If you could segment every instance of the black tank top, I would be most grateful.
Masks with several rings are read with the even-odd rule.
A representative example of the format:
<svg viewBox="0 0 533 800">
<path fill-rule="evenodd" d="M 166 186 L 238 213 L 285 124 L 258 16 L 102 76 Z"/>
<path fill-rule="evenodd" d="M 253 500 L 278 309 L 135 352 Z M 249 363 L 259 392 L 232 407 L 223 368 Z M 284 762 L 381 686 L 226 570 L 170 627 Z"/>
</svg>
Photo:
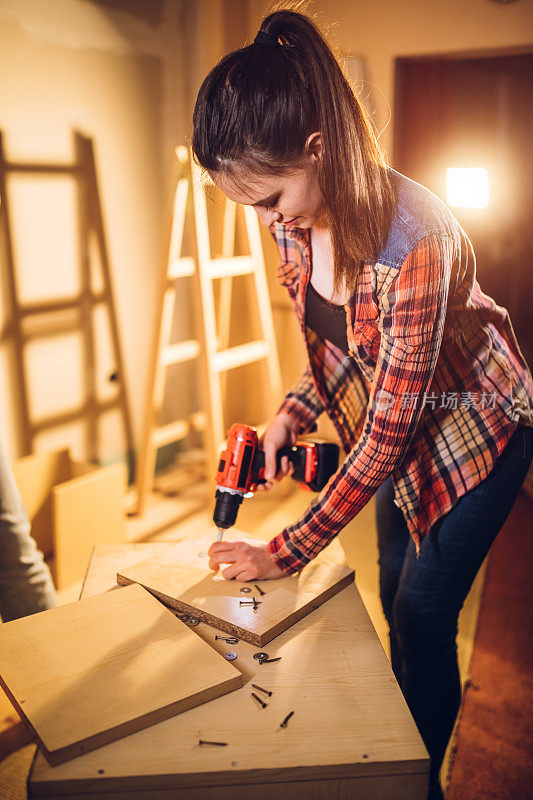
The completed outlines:
<svg viewBox="0 0 533 800">
<path fill-rule="evenodd" d="M 307 286 L 306 299 L 306 324 L 322 339 L 327 339 L 347 354 L 349 354 L 346 326 L 346 312 L 343 305 L 336 305 L 331 303 L 317 292 L 309 281 Z"/>
</svg>

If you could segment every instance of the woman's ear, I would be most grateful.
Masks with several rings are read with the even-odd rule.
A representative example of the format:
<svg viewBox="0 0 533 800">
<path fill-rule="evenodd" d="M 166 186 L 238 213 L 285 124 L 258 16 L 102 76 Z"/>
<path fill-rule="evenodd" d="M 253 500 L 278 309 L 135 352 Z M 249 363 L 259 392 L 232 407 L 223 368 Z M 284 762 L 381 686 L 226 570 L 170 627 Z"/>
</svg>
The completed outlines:
<svg viewBox="0 0 533 800">
<path fill-rule="evenodd" d="M 321 134 L 319 131 L 313 133 L 309 135 L 306 141 L 304 148 L 304 152 L 306 156 L 310 156 L 313 160 L 322 158 L 322 143 Z"/>
</svg>

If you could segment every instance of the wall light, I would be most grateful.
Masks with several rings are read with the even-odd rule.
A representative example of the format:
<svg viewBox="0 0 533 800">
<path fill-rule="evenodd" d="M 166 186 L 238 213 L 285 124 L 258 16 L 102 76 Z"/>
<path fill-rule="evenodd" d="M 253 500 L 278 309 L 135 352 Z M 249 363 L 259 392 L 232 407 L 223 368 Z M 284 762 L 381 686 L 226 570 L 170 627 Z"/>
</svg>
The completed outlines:
<svg viewBox="0 0 533 800">
<path fill-rule="evenodd" d="M 487 208 L 489 201 L 489 181 L 487 169 L 475 167 L 477 168 L 447 168 L 446 173 L 447 203 L 452 207 L 473 208 Z"/>
</svg>

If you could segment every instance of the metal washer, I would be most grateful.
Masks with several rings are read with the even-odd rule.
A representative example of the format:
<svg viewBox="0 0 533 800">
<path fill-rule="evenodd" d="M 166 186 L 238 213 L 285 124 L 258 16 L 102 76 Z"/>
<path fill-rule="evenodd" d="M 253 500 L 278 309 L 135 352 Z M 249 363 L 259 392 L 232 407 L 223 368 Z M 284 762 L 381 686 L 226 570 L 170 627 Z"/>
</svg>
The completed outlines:
<svg viewBox="0 0 533 800">
<path fill-rule="evenodd" d="M 247 587 L 242 587 L 240 588 L 240 592 L 248 594 L 249 593 L 252 591 L 251 588 L 246 586 Z"/>
<path fill-rule="evenodd" d="M 254 654 L 253 653 L 253 658 L 261 661 L 265 659 L 270 658 L 269 657 L 268 653 L 264 652 L 259 652 Z"/>
<path fill-rule="evenodd" d="M 225 657 L 226 659 L 231 661 L 236 659 L 237 658 L 237 654 L 234 652 L 229 652 L 225 654 Z"/>
<path fill-rule="evenodd" d="M 196 618 L 190 617 L 187 621 L 186 625 L 187 624 L 191 627 L 197 626 L 199 624 L 200 620 Z"/>
</svg>

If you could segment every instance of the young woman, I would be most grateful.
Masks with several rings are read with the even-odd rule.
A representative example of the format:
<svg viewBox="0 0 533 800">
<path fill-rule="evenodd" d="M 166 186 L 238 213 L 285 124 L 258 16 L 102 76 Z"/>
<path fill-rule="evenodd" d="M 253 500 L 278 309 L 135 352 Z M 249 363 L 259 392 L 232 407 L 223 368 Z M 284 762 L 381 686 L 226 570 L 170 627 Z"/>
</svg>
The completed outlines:
<svg viewBox="0 0 533 800">
<path fill-rule="evenodd" d="M 325 410 L 334 423 L 347 455 L 341 467 L 299 520 L 262 547 L 236 542 L 215 543 L 209 550 L 211 568 L 229 564 L 221 574 L 228 579 L 276 578 L 301 570 L 375 495 L 379 546 L 381 600 L 389 626 L 393 668 L 431 757 L 430 798 L 442 797 L 437 776 L 461 699 L 455 640 L 459 610 L 490 545 L 506 519 L 530 465 L 533 448 L 533 382 L 505 309 L 483 294 L 477 282 L 472 244 L 444 203 L 426 189 L 387 166 L 364 114 L 331 50 L 310 18 L 286 9 L 266 16 L 254 43 L 224 57 L 207 76 L 199 92 L 193 116 L 193 149 L 197 162 L 232 201 L 252 205 L 277 242 L 281 258 L 277 276 L 292 298 L 310 359 L 301 379 L 286 397 L 264 436 L 268 486 L 288 472 L 287 462 L 275 476 L 275 452 L 315 428 L 318 416 Z"/>
</svg>

